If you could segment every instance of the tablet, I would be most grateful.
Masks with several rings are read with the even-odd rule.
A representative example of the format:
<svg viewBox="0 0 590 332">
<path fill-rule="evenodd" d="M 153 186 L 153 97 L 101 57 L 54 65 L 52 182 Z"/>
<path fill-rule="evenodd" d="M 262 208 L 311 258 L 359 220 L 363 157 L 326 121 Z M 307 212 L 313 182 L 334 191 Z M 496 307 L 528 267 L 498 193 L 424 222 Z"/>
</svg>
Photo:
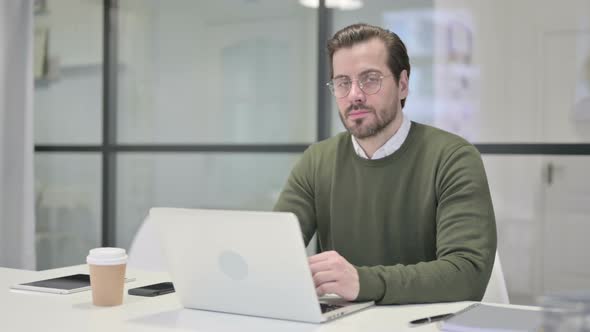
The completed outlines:
<svg viewBox="0 0 590 332">
<path fill-rule="evenodd" d="M 43 292 L 61 294 L 69 294 L 83 291 L 91 289 L 90 282 L 90 278 L 88 274 L 76 274 L 72 275 L 64 276 L 56 278 L 42 280 L 26 283 L 16 284 L 9 287 L 12 289 Z M 135 280 L 134 278 L 125 278 L 125 282 L 129 282 Z"/>
</svg>

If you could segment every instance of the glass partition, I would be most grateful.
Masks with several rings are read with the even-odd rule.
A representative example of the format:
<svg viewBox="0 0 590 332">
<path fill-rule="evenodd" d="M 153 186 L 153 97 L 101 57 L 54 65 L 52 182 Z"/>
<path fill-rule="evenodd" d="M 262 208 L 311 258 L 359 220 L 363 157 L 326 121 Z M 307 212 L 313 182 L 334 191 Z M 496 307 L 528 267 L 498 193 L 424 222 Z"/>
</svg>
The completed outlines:
<svg viewBox="0 0 590 332">
<path fill-rule="evenodd" d="M 83 264 L 89 249 L 100 246 L 102 233 L 101 216 L 101 194 L 102 182 L 100 153 L 37 153 L 35 157 L 35 200 L 37 269 L 41 270 L 65 266 Z"/>
<path fill-rule="evenodd" d="M 119 53 L 120 58 L 118 116 L 118 138 L 120 143 L 246 144 L 293 143 L 309 143 L 315 141 L 316 129 L 317 14 L 315 10 L 301 6 L 296 1 L 215 1 L 126 1 L 120 10 Z"/>
<path fill-rule="evenodd" d="M 98 144 L 102 142 L 102 115 L 103 49 L 103 4 L 99 1 L 59 0 L 61 1 L 46 1 L 44 9 L 35 14 L 35 59 L 34 122 L 36 144 L 52 145 L 59 144 Z"/>
<path fill-rule="evenodd" d="M 122 153 L 118 156 L 117 209 L 117 245 L 126 247 L 130 245 L 135 233 L 151 207 L 160 206 L 190 208 L 239 209 L 243 210 L 271 210 L 281 191 L 291 170 L 300 154 L 274 153 L 199 153 L 189 154 L 167 153 L 150 154 L 140 153 Z"/>
</svg>

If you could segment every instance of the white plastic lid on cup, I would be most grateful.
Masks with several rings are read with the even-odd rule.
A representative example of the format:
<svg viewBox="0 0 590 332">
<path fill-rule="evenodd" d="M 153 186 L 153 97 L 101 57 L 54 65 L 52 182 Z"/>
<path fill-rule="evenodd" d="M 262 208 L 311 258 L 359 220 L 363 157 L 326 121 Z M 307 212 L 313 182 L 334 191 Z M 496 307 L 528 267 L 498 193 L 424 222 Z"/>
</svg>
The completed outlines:
<svg viewBox="0 0 590 332">
<path fill-rule="evenodd" d="M 90 250 L 86 260 L 88 264 L 97 265 L 116 265 L 125 264 L 128 258 L 125 249 L 121 248 L 105 247 L 100 248 L 96 248 Z"/>
</svg>

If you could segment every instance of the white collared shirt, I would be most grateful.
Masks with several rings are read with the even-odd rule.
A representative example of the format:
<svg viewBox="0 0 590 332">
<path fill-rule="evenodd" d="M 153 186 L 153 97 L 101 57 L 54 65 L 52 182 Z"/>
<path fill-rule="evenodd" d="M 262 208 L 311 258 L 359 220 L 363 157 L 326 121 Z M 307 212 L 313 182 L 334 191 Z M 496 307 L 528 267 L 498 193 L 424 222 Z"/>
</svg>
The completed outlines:
<svg viewBox="0 0 590 332">
<path fill-rule="evenodd" d="M 401 113 L 402 119 L 402 123 L 400 127 L 396 133 L 377 150 L 375 152 L 371 158 L 368 157 L 354 136 L 351 135 L 352 141 L 356 154 L 361 157 L 365 159 L 369 159 L 373 160 L 380 159 L 384 158 L 392 154 L 400 148 L 403 143 L 406 139 L 410 130 L 411 122 L 409 118 L 404 116 L 403 112 Z"/>
</svg>

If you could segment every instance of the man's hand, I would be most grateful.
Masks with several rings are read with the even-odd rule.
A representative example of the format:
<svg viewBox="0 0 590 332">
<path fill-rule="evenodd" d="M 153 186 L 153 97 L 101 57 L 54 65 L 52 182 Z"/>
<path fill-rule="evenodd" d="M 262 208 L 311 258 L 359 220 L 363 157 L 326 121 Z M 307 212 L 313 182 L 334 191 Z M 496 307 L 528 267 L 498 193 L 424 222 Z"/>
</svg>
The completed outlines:
<svg viewBox="0 0 590 332">
<path fill-rule="evenodd" d="M 328 293 L 333 293 L 338 295 L 348 301 L 355 300 L 358 296 L 360 288 L 358 272 L 353 265 L 352 265 L 335 251 L 330 251 L 311 256 L 308 259 L 309 263 L 318 296 L 321 296 Z"/>
</svg>

